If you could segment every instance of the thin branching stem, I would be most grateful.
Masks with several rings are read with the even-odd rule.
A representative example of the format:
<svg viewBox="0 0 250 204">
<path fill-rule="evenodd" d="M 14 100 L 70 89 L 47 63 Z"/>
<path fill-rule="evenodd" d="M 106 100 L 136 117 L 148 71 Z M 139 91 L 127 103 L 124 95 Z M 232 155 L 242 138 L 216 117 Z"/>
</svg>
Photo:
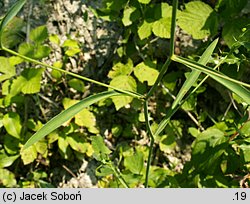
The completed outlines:
<svg viewBox="0 0 250 204">
<path fill-rule="evenodd" d="M 157 88 L 168 68 L 172 60 L 171 58 L 174 53 L 174 47 L 175 37 L 176 21 L 176 17 L 178 4 L 178 0 L 173 0 L 172 18 L 171 26 L 171 30 L 170 47 L 170 57 L 168 57 L 166 61 L 162 67 L 160 72 L 154 84 L 151 88 L 149 92 L 148 92 L 146 96 L 146 100 L 150 98 Z"/>
<path fill-rule="evenodd" d="M 59 71 L 77 78 L 93 83 L 101 86 L 106 87 L 110 89 L 112 89 L 118 92 L 123 93 L 129 96 L 143 100 L 143 98 L 144 96 L 138 93 L 133 92 L 125 90 L 115 87 L 106 84 L 83 76 L 78 75 L 78 74 L 67 71 L 53 66 L 47 64 L 36 60 L 26 56 L 20 54 L 14 51 L 4 47 L 2 47 L 2 51 L 3 50 L 21 58 L 30 62 L 40 65 L 44 67 L 51 68 L 51 69 Z"/>
<path fill-rule="evenodd" d="M 148 185 L 149 173 L 151 161 L 153 148 L 154 142 L 154 135 L 153 135 L 149 121 L 148 110 L 148 102 L 146 101 L 144 101 L 144 112 L 146 124 L 147 131 L 149 134 L 150 140 L 150 144 L 148 157 L 146 169 L 145 186 L 147 189 Z"/>
<path fill-rule="evenodd" d="M 112 170 L 119 181 L 125 188 L 129 188 L 129 187 L 125 180 L 122 176 L 118 168 L 115 166 L 114 165 L 112 162 L 109 162 L 108 164 Z"/>
<path fill-rule="evenodd" d="M 172 60 L 178 62 L 187 66 L 193 69 L 195 68 L 196 69 L 205 73 L 206 74 L 210 74 L 211 76 L 215 76 L 220 78 L 222 79 L 226 79 L 228 81 L 233 82 L 240 85 L 244 86 L 248 88 L 250 88 L 250 84 L 245 83 L 229 77 L 225 75 L 221 74 L 221 73 L 214 70 L 209 67 L 206 66 L 198 63 L 189 59 L 184 58 L 179 56 L 173 55 L 172 58 Z"/>
<path fill-rule="evenodd" d="M 149 121 L 148 112 L 148 101 L 157 88 L 168 68 L 172 60 L 171 58 L 174 53 L 175 32 L 176 28 L 176 17 L 178 4 L 178 0 L 173 0 L 172 18 L 171 27 L 170 47 L 170 55 L 162 67 L 160 72 L 154 84 L 151 88 L 147 94 L 145 98 L 144 105 L 144 112 L 146 125 L 147 131 L 149 135 L 150 139 L 150 144 L 148 158 L 147 162 L 146 171 L 145 185 L 146 189 L 148 187 L 149 171 L 150 171 L 151 159 L 153 150 L 154 140 L 154 136 L 151 129 Z"/>
</svg>

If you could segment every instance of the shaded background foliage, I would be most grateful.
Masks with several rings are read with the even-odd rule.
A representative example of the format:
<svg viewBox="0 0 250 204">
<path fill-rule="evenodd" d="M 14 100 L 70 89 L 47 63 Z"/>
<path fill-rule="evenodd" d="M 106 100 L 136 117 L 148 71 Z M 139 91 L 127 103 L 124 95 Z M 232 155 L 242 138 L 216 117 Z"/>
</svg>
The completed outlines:
<svg viewBox="0 0 250 204">
<path fill-rule="evenodd" d="M 24 62 L 1 51 L 0 64 L 1 76 L 0 123 L 1 131 L 0 178 L 2 187 L 36 187 L 63 186 L 61 178 L 68 179 L 73 176 L 76 183 L 72 186 L 88 187 L 95 185 L 102 187 L 122 187 L 115 172 L 119 171 L 130 187 L 140 187 L 144 185 L 145 167 L 148 151 L 148 142 L 142 106 L 140 101 L 127 96 L 118 96 L 98 103 L 80 112 L 71 120 L 39 142 L 20 154 L 20 148 L 28 138 L 53 116 L 91 94 L 97 93 L 106 89 L 54 71 L 46 71 L 42 68 L 32 69 L 35 65 Z M 30 5 L 47 8 L 55 12 L 52 6 L 58 5 L 49 1 L 28 2 L 21 16 L 14 19 L 5 31 L 4 38 L 5 46 L 16 50 L 20 53 L 36 59 L 43 60 L 59 68 L 72 71 L 85 76 L 93 78 L 117 87 L 145 94 L 154 83 L 161 67 L 169 53 L 169 45 L 171 18 L 171 1 L 135 0 L 128 1 L 102 0 L 91 4 L 93 8 L 84 6 L 79 0 L 70 4 L 76 13 L 71 13 L 59 3 L 61 11 L 66 13 L 69 18 L 61 19 L 50 18 L 44 27 L 45 22 L 33 23 L 32 16 L 29 22 L 26 13 Z M 162 134 L 156 138 L 149 181 L 149 187 L 245 187 L 249 185 L 249 175 L 250 149 L 249 144 L 250 128 L 248 106 L 237 97 L 212 79 L 208 79 L 189 99 L 175 115 Z M 208 65 L 213 66 L 229 53 L 236 39 L 241 43 L 238 47 L 219 68 L 224 74 L 249 83 L 249 23 L 250 3 L 246 0 L 219 0 L 217 1 L 181 1 L 177 16 L 176 47 L 174 53 L 197 60 L 214 38 L 220 37 L 219 44 Z M 162 119 L 189 72 L 186 67 L 173 63 L 149 103 L 153 131 Z M 92 27 L 88 31 L 74 26 L 61 30 L 70 24 L 72 19 L 76 20 L 80 17 L 81 26 Z M 91 185 L 82 172 L 89 176 Z M 244 29 L 248 31 L 242 36 Z M 103 30 L 101 26 L 107 26 Z"/>
</svg>

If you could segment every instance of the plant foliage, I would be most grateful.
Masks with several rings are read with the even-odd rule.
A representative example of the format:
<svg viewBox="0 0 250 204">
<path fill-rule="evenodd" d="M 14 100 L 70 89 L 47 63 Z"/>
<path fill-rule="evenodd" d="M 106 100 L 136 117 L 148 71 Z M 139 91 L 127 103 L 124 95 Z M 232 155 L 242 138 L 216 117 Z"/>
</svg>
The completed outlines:
<svg viewBox="0 0 250 204">
<path fill-rule="evenodd" d="M 147 0 L 104 0 L 101 7 L 95 10 L 96 17 L 115 23 L 123 32 L 121 43 L 114 54 L 114 59 L 108 70 L 103 71 L 102 82 L 67 70 L 65 65 L 73 58 L 78 58 L 81 53 L 81 44 L 70 36 L 62 42 L 57 35 L 50 35 L 45 25 L 33 28 L 25 42 L 17 35 L 25 25 L 24 21 L 16 16 L 27 1 L 18 0 L 0 22 L 0 81 L 1 85 L 0 106 L 0 127 L 1 135 L 0 160 L 0 186 L 5 187 L 54 187 L 52 173 L 57 167 L 52 161 L 68 162 L 79 160 L 95 161 L 97 166 L 96 171 L 98 187 L 249 187 L 250 151 L 250 131 L 249 114 L 250 96 L 248 75 L 250 43 L 249 19 L 250 13 L 248 0 L 221 0 L 214 4 L 203 1 L 191 1 L 179 4 L 178 0 L 173 0 L 172 4 L 161 1 Z M 53 51 L 53 43 L 58 45 L 65 55 L 62 60 L 50 65 L 43 62 Z M 190 51 L 185 40 L 187 35 L 195 47 L 195 51 Z"/>
</svg>

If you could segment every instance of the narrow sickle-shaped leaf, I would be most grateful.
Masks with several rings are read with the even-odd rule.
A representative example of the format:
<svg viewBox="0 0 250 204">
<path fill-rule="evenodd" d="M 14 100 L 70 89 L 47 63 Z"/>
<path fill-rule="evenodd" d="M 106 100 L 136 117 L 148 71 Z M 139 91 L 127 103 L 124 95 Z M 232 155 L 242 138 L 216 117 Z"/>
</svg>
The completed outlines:
<svg viewBox="0 0 250 204">
<path fill-rule="evenodd" d="M 0 27 L 0 47 L 2 47 L 2 40 L 1 42 L 2 34 L 4 29 L 7 25 L 17 14 L 21 9 L 26 2 L 26 0 L 20 0 L 16 2 L 11 8 L 5 16 L 1 22 Z"/>
<path fill-rule="evenodd" d="M 179 104 L 181 100 L 182 100 L 185 95 L 196 81 L 198 78 L 201 72 L 202 71 L 196 70 L 192 70 L 192 71 L 184 83 L 177 95 L 175 100 L 172 105 L 172 109 L 174 109 L 175 108 L 177 104 Z M 205 65 L 206 65 L 210 58 L 218 42 L 218 38 L 212 42 L 202 55 L 198 61 L 198 63 Z"/>
<path fill-rule="evenodd" d="M 192 86 L 193 84 L 198 78 L 201 72 L 202 71 L 196 70 L 192 70 L 192 71 L 187 79 L 184 83 L 177 95 L 176 98 L 171 107 L 167 112 L 166 115 L 160 123 L 155 133 L 155 136 L 159 135 L 164 129 L 169 122 L 174 113 L 180 108 L 184 101 L 181 101 L 185 95 Z M 218 42 L 218 39 L 217 39 L 212 42 L 202 55 L 198 62 L 204 65 L 207 63 L 213 52 Z"/>
<path fill-rule="evenodd" d="M 195 69 L 201 71 L 217 81 L 239 96 L 240 97 L 248 104 L 250 104 L 250 91 L 244 87 L 242 86 L 250 87 L 250 85 L 246 83 L 233 79 L 221 73 L 203 65 L 199 64 L 195 62 L 181 57 L 175 56 L 173 56 L 172 59 L 177 62 L 181 63 L 187 66 L 192 69 Z"/>
<path fill-rule="evenodd" d="M 57 115 L 49 121 L 28 140 L 23 147 L 24 150 L 50 133 L 57 128 L 70 119 L 80 111 L 84 108 L 93 104 L 99 101 L 113 96 L 119 95 L 122 94 L 114 91 L 107 91 L 105 92 L 99 93 L 95 95 L 90 96 L 86 98 L 67 109 L 63 111 L 59 114 Z"/>
</svg>

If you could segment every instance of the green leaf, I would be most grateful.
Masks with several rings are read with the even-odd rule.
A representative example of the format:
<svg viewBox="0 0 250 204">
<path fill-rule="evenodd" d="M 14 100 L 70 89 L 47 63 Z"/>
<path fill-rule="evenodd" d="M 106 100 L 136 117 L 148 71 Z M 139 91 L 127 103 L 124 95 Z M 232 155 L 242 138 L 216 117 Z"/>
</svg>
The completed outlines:
<svg viewBox="0 0 250 204">
<path fill-rule="evenodd" d="M 139 81 L 143 83 L 145 81 L 147 81 L 149 86 L 152 86 L 155 82 L 159 74 L 158 70 L 154 69 L 156 68 L 156 65 L 154 63 L 150 62 L 143 62 L 139 64 L 134 68 L 134 73 L 136 77 L 137 77 Z"/>
<path fill-rule="evenodd" d="M 240 133 L 244 135 L 246 137 L 250 136 L 250 121 L 247 121 L 242 127 L 240 130 Z"/>
<path fill-rule="evenodd" d="M 12 112 L 8 112 L 10 113 L 5 114 L 3 118 L 3 121 L 2 121 L 5 128 L 8 133 L 9 134 L 19 139 L 20 138 L 22 126 L 21 125 L 20 116 L 16 113 Z"/>
<path fill-rule="evenodd" d="M 113 136 L 115 137 L 119 137 L 121 134 L 123 129 L 122 125 L 116 124 L 115 123 L 112 127 L 111 131 Z"/>
<path fill-rule="evenodd" d="M 112 68 L 113 69 L 109 71 L 108 76 L 108 77 L 112 79 L 120 75 L 127 75 L 131 74 L 131 73 L 133 69 L 133 61 L 130 59 L 129 58 L 127 64 L 124 64 L 120 62 L 116 63 Z"/>
<path fill-rule="evenodd" d="M 162 18 L 171 18 L 172 16 L 172 6 L 171 6 L 167 3 L 164 2 L 160 3 L 156 3 L 151 11 L 151 9 L 147 10 L 148 13 L 146 13 L 146 17 L 149 19 L 153 18 L 152 17 L 152 13 L 154 13 L 153 19 L 158 20 Z"/>
<path fill-rule="evenodd" d="M 124 162 L 124 166 L 132 172 L 132 173 L 137 174 L 141 174 L 143 168 L 144 162 L 144 156 L 142 152 L 138 151 L 137 151 L 131 156 L 125 157 Z"/>
<path fill-rule="evenodd" d="M 41 85 L 40 82 L 42 78 L 42 72 L 45 70 L 41 68 L 37 69 L 33 69 L 29 68 L 31 69 L 26 69 L 20 74 L 22 75 L 16 78 L 18 79 L 13 80 L 10 91 L 10 96 L 14 96 L 21 92 L 25 94 L 31 94 L 39 92 L 40 90 Z"/>
<path fill-rule="evenodd" d="M 70 39 L 66 39 L 68 40 L 65 40 L 62 46 L 62 47 L 75 48 L 79 48 L 78 42 L 76 40 Z"/>
<path fill-rule="evenodd" d="M 85 88 L 85 86 L 83 82 L 81 82 L 83 81 L 75 78 L 73 79 L 71 79 L 68 83 L 70 87 L 80 92 L 84 92 Z"/>
<path fill-rule="evenodd" d="M 78 126 L 82 126 L 87 127 L 90 132 L 92 133 L 96 133 L 100 132 L 96 129 L 96 120 L 95 116 L 92 112 L 85 108 L 84 109 L 80 111 L 74 116 L 75 118 L 75 122 Z M 64 98 L 63 101 L 63 105 L 65 109 L 67 109 L 72 106 L 78 102 L 80 101 L 76 100 L 72 100 L 68 98 Z"/>
<path fill-rule="evenodd" d="M 169 17 L 166 18 L 162 18 L 154 22 L 152 28 L 153 33 L 157 36 L 163 38 L 168 38 L 168 39 L 170 38 L 171 18 Z"/>
<path fill-rule="evenodd" d="M 37 157 L 37 151 L 35 147 L 35 145 L 31 145 L 33 146 L 30 146 L 24 150 L 21 151 L 21 158 L 25 166 L 26 165 L 32 163 Z"/>
<path fill-rule="evenodd" d="M 40 141 L 35 144 L 34 145 L 36 149 L 37 153 L 41 154 L 41 155 L 46 157 L 46 156 L 48 152 L 48 146 L 46 141 L 44 140 L 42 140 Z"/>
<path fill-rule="evenodd" d="M 187 111 L 191 111 L 195 110 L 197 103 L 197 97 L 195 95 L 191 95 L 187 100 L 186 99 L 184 103 L 183 103 L 181 107 L 182 109 Z"/>
<path fill-rule="evenodd" d="M 233 16 L 235 15 L 239 15 L 242 9 L 246 7 L 248 2 L 248 0 L 221 0 L 217 3 L 216 7 L 219 11 L 220 15 L 225 19 L 229 21 L 231 21 Z"/>
<path fill-rule="evenodd" d="M 67 140 L 66 141 L 66 136 L 64 135 L 60 135 L 60 137 L 58 139 L 58 146 L 60 150 L 60 151 L 63 155 L 65 159 L 68 159 L 69 155 L 69 144 Z"/>
<path fill-rule="evenodd" d="M 51 50 L 50 49 L 48 46 L 41 45 L 39 44 L 35 45 L 28 43 L 23 43 L 19 45 L 18 52 L 22 55 L 32 58 L 37 59 L 41 59 L 45 57 L 49 56 Z"/>
<path fill-rule="evenodd" d="M 1 82 L 12 77 L 13 76 L 15 76 L 16 72 L 15 67 L 11 65 L 9 59 L 4 57 L 0 56 L 0 82 Z"/>
<path fill-rule="evenodd" d="M 48 31 L 45 25 L 41 26 L 40 26 L 32 30 L 31 30 L 30 34 L 29 38 L 30 36 L 30 40 L 37 44 L 41 44 L 42 43 L 49 37 L 48 35 Z"/>
<path fill-rule="evenodd" d="M 178 20 L 177 22 L 180 27 L 187 32 L 187 33 L 192 35 L 194 39 L 202 39 L 210 35 L 212 29 L 217 28 L 216 19 L 211 19 L 212 15 L 213 9 L 207 4 L 200 1 L 193 1 L 186 4 L 185 5 L 185 10 L 178 13 Z"/>
<path fill-rule="evenodd" d="M 25 79 L 24 81 L 23 77 L 17 77 L 17 78 L 13 80 L 12 84 L 11 84 L 9 93 L 6 97 L 5 100 L 5 104 L 9 104 L 12 97 L 15 96 L 20 93 L 25 83 Z"/>
<path fill-rule="evenodd" d="M 138 35 L 141 40 L 142 40 L 149 37 L 151 35 L 152 31 L 152 26 L 153 24 L 148 22 L 145 20 L 144 20 L 142 25 L 139 27 L 138 31 Z"/>
<path fill-rule="evenodd" d="M 124 26 L 128 26 L 132 24 L 133 22 L 132 15 L 136 10 L 136 8 L 134 7 L 126 7 L 123 12 L 123 16 L 122 21 L 124 25 Z"/>
<path fill-rule="evenodd" d="M 53 143 L 58 140 L 59 136 L 58 132 L 56 131 L 51 132 L 47 137 L 48 141 L 49 144 Z"/>
<path fill-rule="evenodd" d="M 68 39 L 66 40 L 65 40 L 62 46 L 62 47 L 66 47 L 67 48 L 65 54 L 70 57 L 73 56 L 78 53 L 81 52 L 81 49 L 80 49 L 77 41 L 76 40 Z"/>
<path fill-rule="evenodd" d="M 89 131 L 93 133 L 97 133 L 99 132 L 96 128 L 96 118 L 94 114 L 92 112 L 85 108 L 86 109 L 84 109 L 75 115 L 75 122 L 77 125 L 87 127 Z"/>
<path fill-rule="evenodd" d="M 250 42 L 250 32 L 246 32 L 246 34 L 241 37 L 241 36 L 243 33 L 242 29 L 248 26 L 249 26 L 249 18 L 243 17 L 239 17 L 241 18 L 233 19 L 232 19 L 226 23 L 223 27 L 222 36 L 225 41 L 230 48 L 238 41 L 243 42 Z"/>
<path fill-rule="evenodd" d="M 199 134 L 200 132 L 197 128 L 191 127 L 188 128 L 188 133 L 192 135 L 192 136 L 196 138 Z"/>
<path fill-rule="evenodd" d="M 12 165 L 14 162 L 19 156 L 20 155 L 10 156 L 9 156 L 4 153 L 0 153 L 0 168 L 8 167 Z"/>
<path fill-rule="evenodd" d="M 243 144 L 239 146 L 242 151 L 244 159 L 245 162 L 248 163 L 250 162 L 250 148 L 249 144 Z"/>
<path fill-rule="evenodd" d="M 179 78 L 182 77 L 183 73 L 179 71 L 174 71 L 167 73 L 164 77 L 162 83 L 163 81 L 164 86 L 172 92 L 174 91 Z"/>
<path fill-rule="evenodd" d="M 191 163 L 194 167 L 199 173 L 203 172 L 206 174 L 213 175 L 216 171 L 216 170 L 221 168 L 220 165 L 221 164 L 220 159 L 226 150 L 228 146 L 228 137 L 225 137 L 224 132 L 219 130 L 215 128 L 210 128 L 205 131 L 201 133 L 197 136 L 195 141 L 193 145 L 193 149 L 192 154 Z"/>
<path fill-rule="evenodd" d="M 227 139 L 224 134 L 225 133 L 219 130 L 220 129 L 213 128 L 209 128 L 201 133 L 197 136 L 195 141 L 193 150 L 192 154 L 194 155 L 196 154 L 203 153 L 207 147 L 214 147 L 219 145 L 227 141 Z"/>
<path fill-rule="evenodd" d="M 58 35 L 54 34 L 50 35 L 49 38 L 50 42 L 54 43 L 58 45 L 60 45 L 60 39 Z"/>
<path fill-rule="evenodd" d="M 92 143 L 92 147 L 93 149 L 96 154 L 105 154 L 107 155 L 111 153 L 112 152 L 108 149 L 110 148 L 107 148 L 102 137 L 100 136 L 92 136 L 91 139 Z"/>
<path fill-rule="evenodd" d="M 19 44 L 19 43 L 23 41 L 24 37 L 21 32 L 21 31 L 25 24 L 23 20 L 21 18 L 15 17 L 14 17 L 6 27 L 3 32 L 2 37 L 2 42 L 4 47 L 8 48 L 12 48 Z"/>
<path fill-rule="evenodd" d="M 29 43 L 23 43 L 19 45 L 18 49 L 18 53 L 25 56 L 32 58 L 33 58 L 34 54 L 35 46 Z"/>
<path fill-rule="evenodd" d="M 22 88 L 21 91 L 25 94 L 32 94 L 36 93 L 40 91 L 41 84 L 40 82 L 42 78 L 42 74 L 44 70 L 45 69 L 41 68 L 36 69 L 32 68 L 33 69 L 25 69 L 22 73 L 20 77 L 22 79 L 22 83 L 24 83 L 19 85 L 23 87 Z"/>
<path fill-rule="evenodd" d="M 121 89 L 129 91 L 131 91 L 135 92 L 137 87 L 136 82 L 133 77 L 129 76 L 121 75 L 112 79 L 112 80 L 110 83 L 111 86 Z M 121 109 L 120 108 L 125 106 L 131 102 L 132 102 L 133 98 L 129 96 L 115 96 L 111 98 L 113 99 L 112 100 L 115 105 L 116 109 L 117 110 Z"/>
<path fill-rule="evenodd" d="M 17 14 L 21 9 L 26 2 L 26 0 L 20 0 L 18 1 L 10 8 L 8 12 L 2 20 L 0 26 L 0 47 L 4 46 L 2 44 L 2 36 L 4 29 L 8 24 Z"/>
<path fill-rule="evenodd" d="M 36 45 L 36 47 L 34 49 L 33 58 L 36 59 L 42 59 L 49 56 L 49 55 L 51 51 L 50 47 L 43 45 Z"/>
<path fill-rule="evenodd" d="M 48 122 L 37 132 L 26 142 L 23 148 L 24 149 L 25 149 L 41 139 L 53 131 L 74 116 L 84 108 L 94 103 L 109 97 L 122 94 L 114 91 L 106 91 L 108 92 L 103 92 L 89 97 L 84 99 L 66 110 L 63 111 Z"/>
<path fill-rule="evenodd" d="M 198 70 L 203 72 L 223 85 L 236 94 L 240 97 L 248 104 L 250 104 L 250 91 L 241 85 L 243 85 L 249 87 L 250 87 L 250 85 L 245 83 L 231 78 L 221 73 L 210 68 L 200 64 L 191 60 L 187 59 L 177 56 L 173 55 L 175 56 L 172 56 L 172 60 L 176 61 L 180 63 L 184 64 L 192 69 Z"/>
<path fill-rule="evenodd" d="M 139 0 L 137 1 L 143 4 L 149 4 L 151 0 Z"/>
<path fill-rule="evenodd" d="M 7 134 L 8 135 L 4 135 L 4 148 L 7 153 L 11 155 L 14 155 L 18 153 L 19 151 L 19 143 L 20 143 L 19 139 L 18 139 Z"/>
<path fill-rule="evenodd" d="M 10 64 L 13 66 L 17 65 L 23 62 L 24 60 L 21 58 L 17 56 L 12 56 L 10 57 L 9 58 Z"/>
<path fill-rule="evenodd" d="M 114 173 L 113 169 L 109 166 L 107 165 L 102 165 L 101 168 L 96 170 L 96 176 L 102 176 L 102 177 L 110 175 Z"/>
<path fill-rule="evenodd" d="M 197 80 L 201 72 L 197 70 L 192 70 L 192 71 L 189 75 L 178 93 L 174 102 L 172 105 L 172 109 L 178 104 L 179 104 L 181 100 L 182 100 L 185 95 L 194 84 Z M 206 65 L 211 57 L 218 42 L 218 39 L 217 39 L 213 41 L 207 48 L 198 61 L 198 63 L 205 65 Z"/>
<path fill-rule="evenodd" d="M 16 183 L 15 174 L 14 174 L 8 170 L 6 169 L 0 169 L 0 182 L 2 186 L 3 184 L 3 186 L 11 188 L 12 187 L 16 187 Z"/>
<path fill-rule="evenodd" d="M 76 54 L 81 52 L 81 49 L 77 48 L 72 48 L 68 49 L 65 53 L 67 56 L 71 57 L 75 55 L 76 55 Z"/>
<path fill-rule="evenodd" d="M 174 149 L 176 145 L 175 136 L 172 134 L 168 135 L 165 135 L 161 137 L 161 140 L 159 144 L 160 150 L 166 153 L 169 153 Z"/>
<path fill-rule="evenodd" d="M 69 135 L 66 137 L 66 140 L 72 149 L 79 152 L 84 153 L 86 153 L 88 149 L 88 145 L 90 144 L 86 143 L 85 139 L 83 135 L 78 133 L 74 133 Z"/>
</svg>

